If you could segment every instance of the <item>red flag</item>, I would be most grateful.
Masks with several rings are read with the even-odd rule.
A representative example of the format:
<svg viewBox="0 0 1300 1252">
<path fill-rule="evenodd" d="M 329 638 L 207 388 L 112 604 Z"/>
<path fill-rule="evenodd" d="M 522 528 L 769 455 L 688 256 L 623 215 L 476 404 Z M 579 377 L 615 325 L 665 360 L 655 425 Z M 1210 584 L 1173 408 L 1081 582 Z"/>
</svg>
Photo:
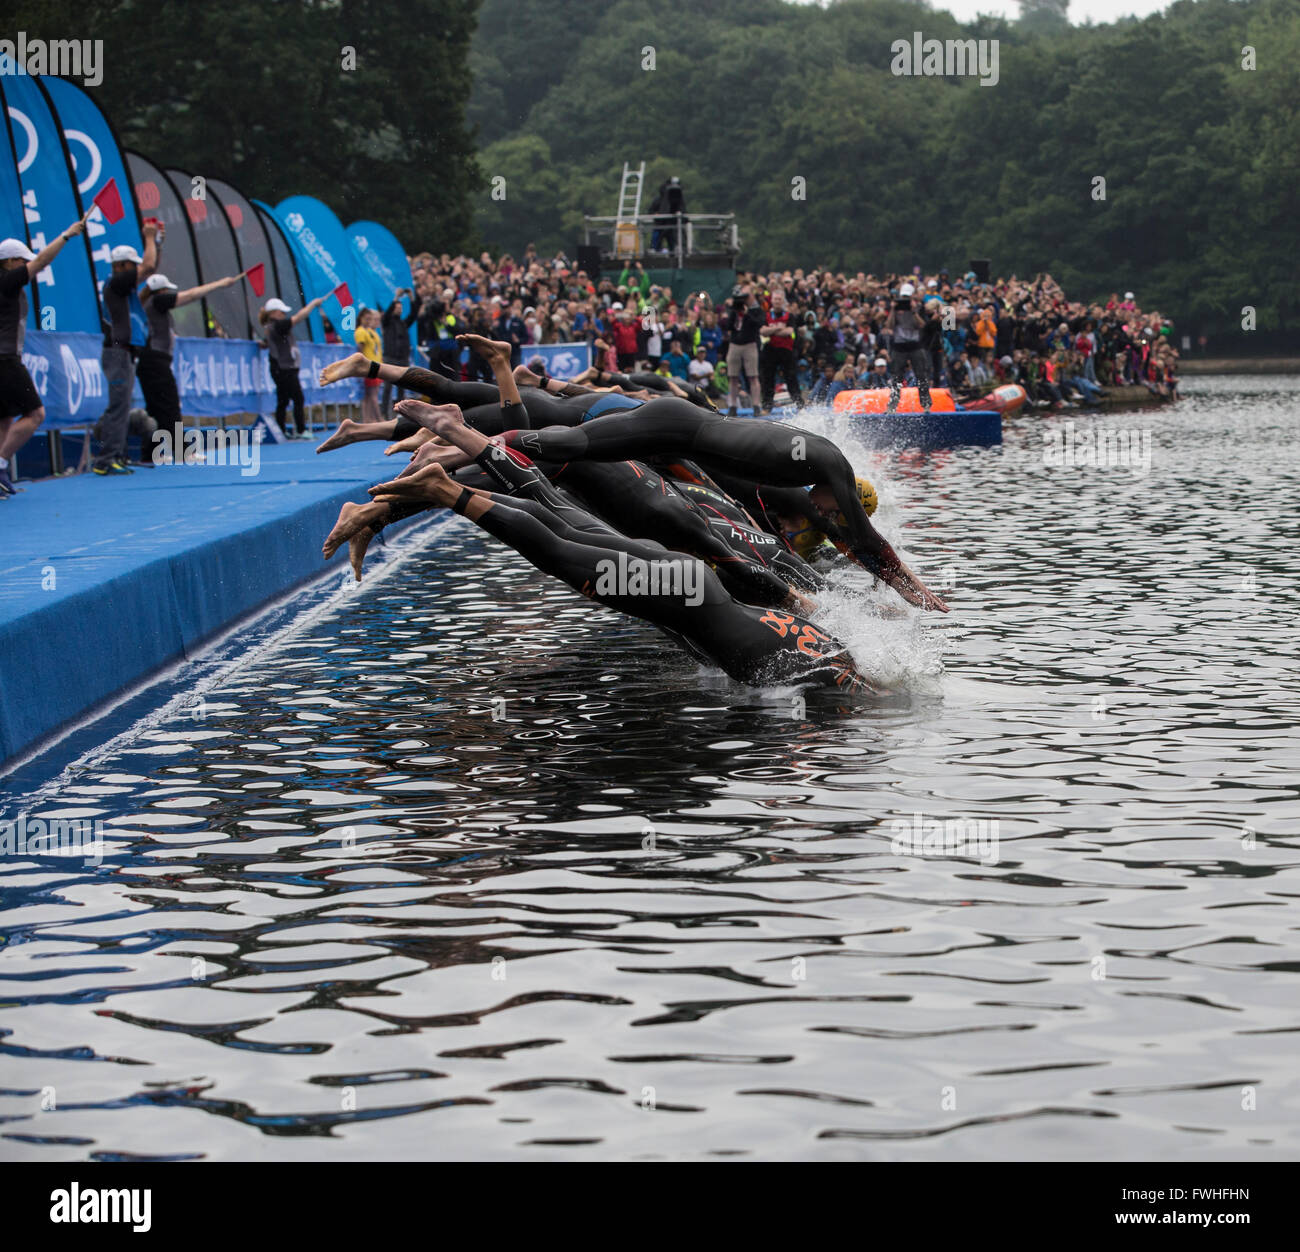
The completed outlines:
<svg viewBox="0 0 1300 1252">
<path fill-rule="evenodd" d="M 114 179 L 110 178 L 103 188 L 93 197 L 93 202 L 101 211 L 108 224 L 115 224 L 124 218 L 125 213 L 121 197 Z"/>
<path fill-rule="evenodd" d="M 341 306 L 345 308 L 352 304 L 352 297 L 346 282 L 339 284 L 333 291 L 333 295 L 338 299 Z"/>
<path fill-rule="evenodd" d="M 259 299 L 263 297 L 265 288 L 265 268 L 264 263 L 258 263 L 247 271 L 246 276 L 254 294 Z"/>
</svg>

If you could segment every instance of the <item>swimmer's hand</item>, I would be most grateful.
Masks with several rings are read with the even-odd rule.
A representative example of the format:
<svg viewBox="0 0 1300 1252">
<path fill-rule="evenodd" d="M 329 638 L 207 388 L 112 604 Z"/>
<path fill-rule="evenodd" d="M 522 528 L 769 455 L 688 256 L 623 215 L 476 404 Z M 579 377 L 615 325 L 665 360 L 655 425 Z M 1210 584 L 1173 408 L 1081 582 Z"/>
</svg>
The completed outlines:
<svg viewBox="0 0 1300 1252">
<path fill-rule="evenodd" d="M 916 575 L 901 562 L 894 566 L 883 568 L 880 573 L 881 579 L 898 593 L 907 602 L 927 610 L 946 613 L 950 611 L 948 604 L 926 587 Z"/>
<path fill-rule="evenodd" d="M 782 607 L 808 617 L 814 616 L 819 607 L 818 603 L 790 586 L 788 598 Z"/>
</svg>

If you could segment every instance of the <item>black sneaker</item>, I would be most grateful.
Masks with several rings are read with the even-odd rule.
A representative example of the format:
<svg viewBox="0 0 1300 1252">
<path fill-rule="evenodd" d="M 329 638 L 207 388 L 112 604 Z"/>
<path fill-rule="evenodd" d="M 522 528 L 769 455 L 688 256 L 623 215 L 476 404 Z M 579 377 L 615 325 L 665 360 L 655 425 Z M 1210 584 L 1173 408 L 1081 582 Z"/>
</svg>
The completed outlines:
<svg viewBox="0 0 1300 1252">
<path fill-rule="evenodd" d="M 101 476 L 114 475 L 125 475 L 134 473 L 135 472 L 120 461 L 114 461 L 107 465 L 96 465 L 92 467 L 92 472 L 97 475 Z"/>
</svg>

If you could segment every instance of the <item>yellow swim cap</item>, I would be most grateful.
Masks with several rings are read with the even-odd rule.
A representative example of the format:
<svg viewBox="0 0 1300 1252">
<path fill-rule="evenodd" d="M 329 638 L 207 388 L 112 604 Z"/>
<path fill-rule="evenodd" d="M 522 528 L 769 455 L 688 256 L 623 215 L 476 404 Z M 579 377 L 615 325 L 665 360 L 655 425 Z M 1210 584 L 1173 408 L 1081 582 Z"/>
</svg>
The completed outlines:
<svg viewBox="0 0 1300 1252">
<path fill-rule="evenodd" d="M 801 530 L 795 531 L 785 530 L 785 536 L 790 545 L 799 557 L 806 560 L 811 554 L 825 539 L 824 535 L 810 524 L 805 523 Z"/>
<path fill-rule="evenodd" d="M 864 511 L 868 517 L 874 514 L 878 506 L 878 496 L 873 486 L 867 479 L 856 476 L 855 480 L 857 492 Z"/>
</svg>

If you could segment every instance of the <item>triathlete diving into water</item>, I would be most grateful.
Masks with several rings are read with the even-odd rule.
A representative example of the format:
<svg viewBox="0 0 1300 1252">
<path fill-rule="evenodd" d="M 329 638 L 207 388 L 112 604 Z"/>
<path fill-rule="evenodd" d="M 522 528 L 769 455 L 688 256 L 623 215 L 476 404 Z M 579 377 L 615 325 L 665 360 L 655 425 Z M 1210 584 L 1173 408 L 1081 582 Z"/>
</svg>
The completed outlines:
<svg viewBox="0 0 1300 1252">
<path fill-rule="evenodd" d="M 391 451 L 413 450 L 411 462 L 395 479 L 371 489 L 370 503 L 345 505 L 322 550 L 328 559 L 345 542 L 358 579 L 368 543 L 390 523 L 429 508 L 452 508 L 509 544 L 537 566 L 601 603 L 653 623 L 692 653 L 747 683 L 811 682 L 860 692 L 870 687 L 841 646 L 808 620 L 822 577 L 801 559 L 800 525 L 864 566 L 911 603 L 945 612 L 948 606 L 925 587 L 867 520 L 875 505 L 874 489 L 853 471 L 834 444 L 818 435 L 768 421 L 721 418 L 705 405 L 643 386 L 637 377 L 594 375 L 608 390 L 541 377 L 510 364 L 510 346 L 467 334 L 457 340 L 491 365 L 495 384 L 456 382 L 426 370 L 381 365 L 356 354 L 322 371 L 322 385 L 348 377 L 379 378 L 436 401 L 403 400 L 388 423 L 343 423 L 320 451 L 367 439 L 386 439 Z M 631 568 L 666 573 L 632 588 L 610 575 Z"/>
</svg>

